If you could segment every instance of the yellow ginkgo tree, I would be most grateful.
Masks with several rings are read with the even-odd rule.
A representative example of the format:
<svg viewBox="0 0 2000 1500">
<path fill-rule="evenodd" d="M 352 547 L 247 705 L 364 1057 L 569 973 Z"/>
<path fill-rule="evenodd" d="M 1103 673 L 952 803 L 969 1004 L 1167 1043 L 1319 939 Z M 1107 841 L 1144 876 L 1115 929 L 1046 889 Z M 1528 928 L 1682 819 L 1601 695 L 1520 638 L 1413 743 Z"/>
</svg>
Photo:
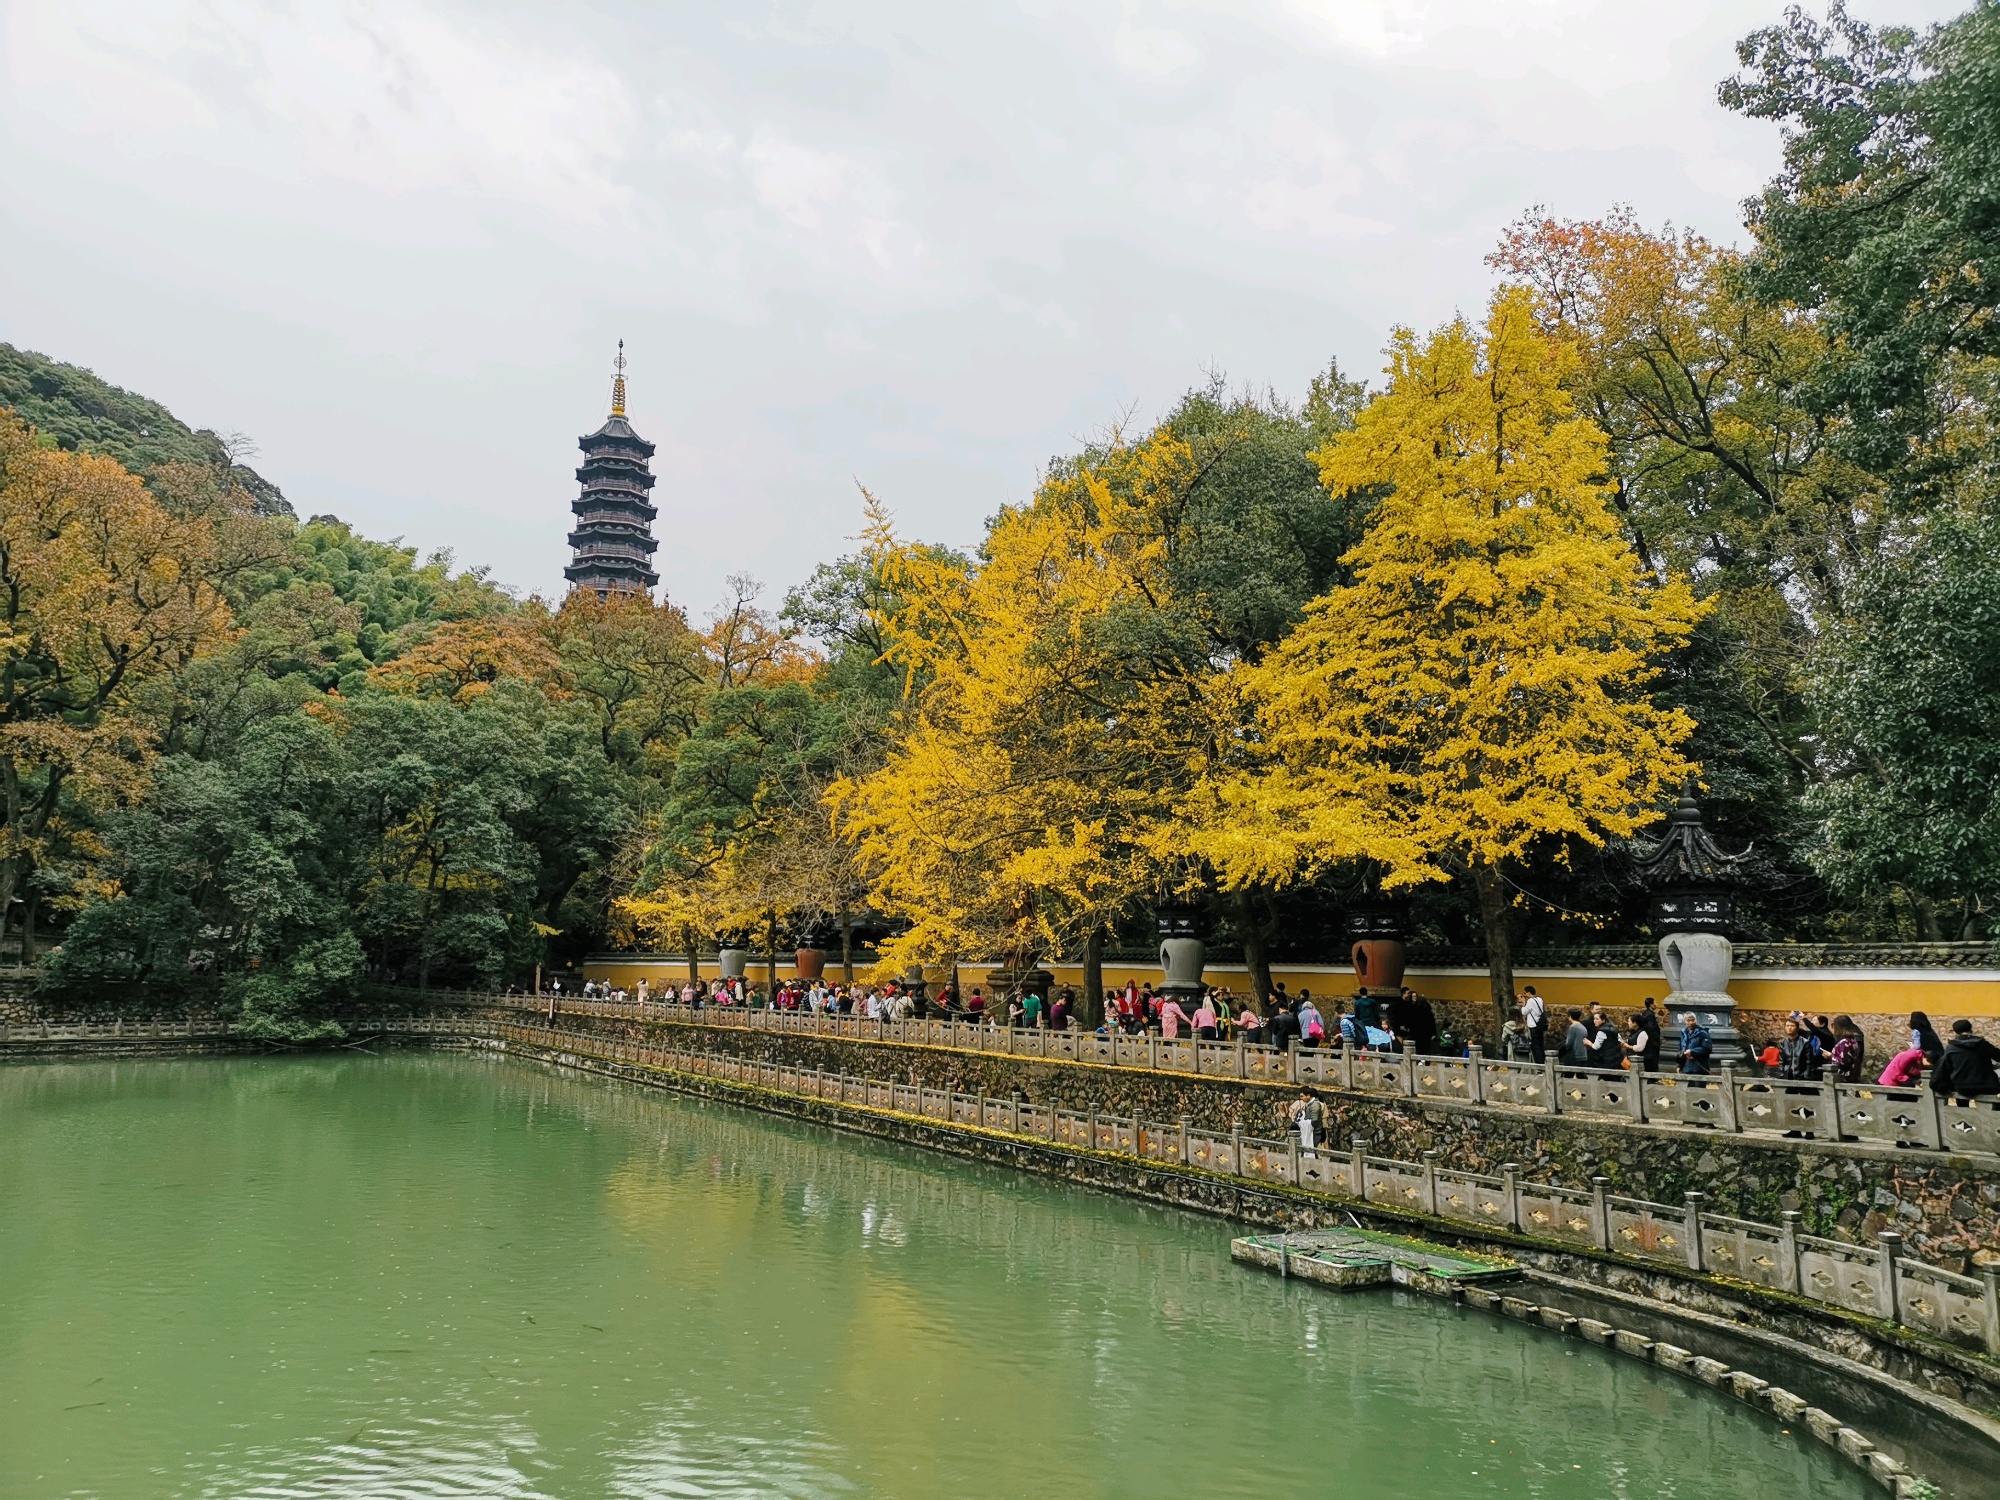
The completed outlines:
<svg viewBox="0 0 2000 1500">
<path fill-rule="evenodd" d="M 1380 496 L 1364 537 L 1346 556 L 1353 581 L 1311 603 L 1302 622 L 1262 660 L 1236 670 L 1257 726 L 1230 767 L 1205 778 L 1183 805 L 1194 843 L 1228 883 L 1299 880 L 1337 863 L 1367 858 L 1383 867 L 1385 889 L 1464 877 L 1477 892 L 1499 1016 L 1512 1005 L 1508 867 L 1536 844 L 1622 838 L 1656 817 L 1664 795 L 1694 771 L 1680 750 L 1694 726 L 1685 713 L 1656 705 L 1647 690 L 1661 656 L 1686 638 L 1701 611 L 1683 578 L 1649 575 L 1624 538 L 1606 495 L 1606 439 L 1563 389 L 1575 355 L 1537 326 L 1530 293 L 1510 288 L 1496 295 L 1482 328 L 1457 319 L 1423 340 L 1405 328 L 1392 337 L 1389 387 L 1316 456 L 1333 496 L 1370 490 Z"/>
</svg>

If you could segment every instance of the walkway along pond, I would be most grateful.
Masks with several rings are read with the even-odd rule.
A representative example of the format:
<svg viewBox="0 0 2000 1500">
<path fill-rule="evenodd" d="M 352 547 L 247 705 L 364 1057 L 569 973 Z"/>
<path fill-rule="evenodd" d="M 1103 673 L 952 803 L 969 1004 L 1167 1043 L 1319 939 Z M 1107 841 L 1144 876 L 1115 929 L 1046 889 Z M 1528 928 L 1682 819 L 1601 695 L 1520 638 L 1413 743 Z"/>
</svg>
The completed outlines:
<svg viewBox="0 0 2000 1500">
<path fill-rule="evenodd" d="M 2000 1099 L 1944 1101 L 1927 1089 L 1835 1082 L 1788 1082 L 1723 1070 L 1701 1077 L 1518 1062 L 1487 1057 L 1474 1045 L 1468 1058 L 1389 1054 L 1348 1048 L 1278 1049 L 1259 1044 L 1028 1029 L 933 1019 L 896 1021 L 767 1009 L 563 999 L 554 1006 L 557 1014 L 740 1027 L 767 1032 L 944 1047 L 1025 1058 L 1341 1089 L 1388 1098 L 1436 1099 L 1542 1114 L 1711 1128 L 1727 1133 L 1780 1137 L 1800 1133 L 1818 1138 L 1993 1155 L 2000 1167 Z M 439 1002 L 547 1015 L 551 1007 L 518 997 L 465 994 L 439 997 Z"/>
</svg>

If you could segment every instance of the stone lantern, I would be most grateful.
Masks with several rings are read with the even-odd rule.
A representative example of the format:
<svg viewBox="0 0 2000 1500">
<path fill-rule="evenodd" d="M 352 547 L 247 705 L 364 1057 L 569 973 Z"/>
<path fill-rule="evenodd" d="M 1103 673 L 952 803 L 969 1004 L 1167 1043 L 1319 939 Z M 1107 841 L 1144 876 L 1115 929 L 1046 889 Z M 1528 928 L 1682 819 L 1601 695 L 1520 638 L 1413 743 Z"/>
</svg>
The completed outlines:
<svg viewBox="0 0 2000 1500">
<path fill-rule="evenodd" d="M 1207 926 L 1203 909 L 1186 903 L 1165 903 L 1156 908 L 1163 980 L 1160 993 L 1182 999 L 1199 997 L 1204 991 L 1203 975 L 1205 964 Z"/>
<path fill-rule="evenodd" d="M 1665 1000 L 1669 1018 L 1692 1010 L 1711 1033 L 1715 1065 L 1740 1062 L 1745 1054 L 1734 1022 L 1736 1003 L 1727 990 L 1734 954 L 1728 934 L 1734 929 L 1734 897 L 1739 869 L 1748 852 L 1726 855 L 1706 828 L 1691 789 L 1683 792 L 1657 845 L 1639 852 L 1634 863 L 1651 888 L 1650 921 L 1660 936 L 1659 950 L 1669 992 Z M 1678 1056 L 1677 1025 L 1665 1026 L 1664 1055 Z"/>
</svg>

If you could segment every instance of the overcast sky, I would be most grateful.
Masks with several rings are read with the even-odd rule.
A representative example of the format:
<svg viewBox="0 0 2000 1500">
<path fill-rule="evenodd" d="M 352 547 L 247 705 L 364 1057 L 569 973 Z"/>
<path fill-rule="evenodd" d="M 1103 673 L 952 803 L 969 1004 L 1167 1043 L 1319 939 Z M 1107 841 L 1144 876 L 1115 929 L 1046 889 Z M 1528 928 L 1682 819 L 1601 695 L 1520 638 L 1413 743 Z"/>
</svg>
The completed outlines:
<svg viewBox="0 0 2000 1500">
<path fill-rule="evenodd" d="M 700 616 L 739 569 L 782 589 L 852 543 L 863 482 L 917 535 L 966 545 L 999 503 L 1028 495 L 1042 462 L 1126 411 L 1154 417 L 1209 369 L 1295 398 L 1329 358 L 1372 378 L 1388 328 L 1478 309 L 1491 283 L 1481 259 L 1501 226 L 1534 203 L 1577 217 L 1629 201 L 1643 218 L 1739 239 L 1739 206 L 1776 164 L 1776 134 L 1714 105 L 1736 38 L 1779 17 L 1779 0 L 1193 0 L 595 3 L 591 0 L 0 0 L 0 335 L 163 401 L 190 424 L 245 432 L 297 508 L 482 565 L 522 591 L 559 592 L 578 437 L 604 416 L 614 341 L 627 339 L 634 425 L 657 444 L 659 565 L 668 592 Z M 1862 16 L 1928 22 L 1965 8 L 1956 0 L 1856 0 Z"/>
</svg>

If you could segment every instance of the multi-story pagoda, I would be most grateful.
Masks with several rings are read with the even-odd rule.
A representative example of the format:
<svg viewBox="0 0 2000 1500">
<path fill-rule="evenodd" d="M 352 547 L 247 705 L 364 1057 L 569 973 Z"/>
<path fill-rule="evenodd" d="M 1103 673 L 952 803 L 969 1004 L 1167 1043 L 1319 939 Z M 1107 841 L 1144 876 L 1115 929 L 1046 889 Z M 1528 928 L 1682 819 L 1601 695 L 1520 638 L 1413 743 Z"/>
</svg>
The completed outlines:
<svg viewBox="0 0 2000 1500">
<path fill-rule="evenodd" d="M 656 447 L 636 434 L 626 418 L 625 357 L 620 339 L 610 414 L 598 431 L 578 439 L 585 461 L 575 472 L 582 491 L 572 504 L 577 526 L 567 537 L 574 556 L 564 575 L 573 588 L 593 589 L 602 597 L 614 591 L 649 591 L 660 580 L 650 561 L 658 545 L 650 530 L 658 511 L 647 496 L 655 482 L 648 463 Z"/>
</svg>

